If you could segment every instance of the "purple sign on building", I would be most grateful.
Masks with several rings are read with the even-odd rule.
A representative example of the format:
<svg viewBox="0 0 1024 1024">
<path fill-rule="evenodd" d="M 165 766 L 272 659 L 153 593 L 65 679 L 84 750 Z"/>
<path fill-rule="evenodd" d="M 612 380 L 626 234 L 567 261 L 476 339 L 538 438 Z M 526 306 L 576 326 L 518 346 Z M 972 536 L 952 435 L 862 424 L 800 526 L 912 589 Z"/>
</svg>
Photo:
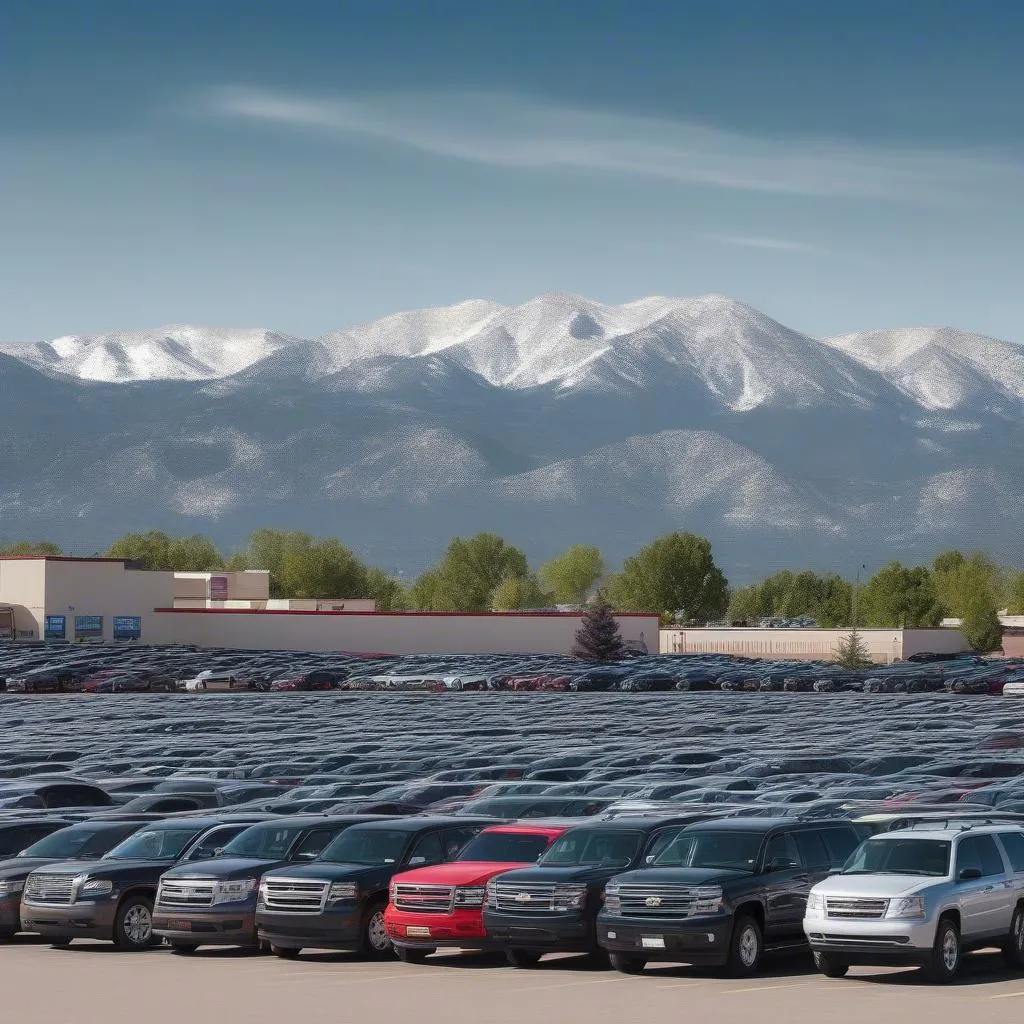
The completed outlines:
<svg viewBox="0 0 1024 1024">
<path fill-rule="evenodd" d="M 210 600 L 226 600 L 228 597 L 228 579 L 224 576 L 211 576 L 209 588 Z"/>
</svg>

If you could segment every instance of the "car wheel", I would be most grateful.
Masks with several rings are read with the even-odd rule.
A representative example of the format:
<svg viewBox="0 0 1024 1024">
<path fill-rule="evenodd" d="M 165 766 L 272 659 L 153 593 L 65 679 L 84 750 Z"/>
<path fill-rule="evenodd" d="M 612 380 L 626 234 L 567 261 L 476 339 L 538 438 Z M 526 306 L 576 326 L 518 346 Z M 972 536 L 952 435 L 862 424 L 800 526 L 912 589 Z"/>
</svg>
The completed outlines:
<svg viewBox="0 0 1024 1024">
<path fill-rule="evenodd" d="M 960 936 L 955 923 L 949 918 L 942 918 L 939 922 L 930 960 L 926 968 L 926 973 L 930 981 L 937 983 L 951 983 L 958 973 L 961 959 Z"/>
<path fill-rule="evenodd" d="M 602 949 L 588 953 L 585 959 L 587 966 L 592 969 L 599 970 L 606 970 L 610 969 L 610 958 L 608 952 Z"/>
<path fill-rule="evenodd" d="M 153 904 L 151 898 L 140 896 L 129 896 L 123 900 L 117 911 L 114 922 L 113 937 L 114 944 L 120 949 L 132 951 L 142 950 L 155 945 L 157 941 L 152 930 L 152 916 Z"/>
<path fill-rule="evenodd" d="M 1018 904 L 1014 913 L 1008 938 L 1003 947 L 1004 956 L 1009 966 L 1016 968 L 1024 968 L 1024 904 Z"/>
<path fill-rule="evenodd" d="M 534 953 L 522 950 L 508 950 L 506 953 L 506 958 L 509 965 L 518 969 L 526 969 L 534 967 L 541 960 L 541 954 Z"/>
<path fill-rule="evenodd" d="M 171 941 L 170 944 L 172 952 L 179 955 L 190 955 L 195 953 L 198 948 L 198 944 L 194 943 L 190 943 Z"/>
<path fill-rule="evenodd" d="M 841 978 L 846 976 L 849 970 L 849 964 L 842 962 L 827 954 L 816 951 L 813 955 L 814 962 L 818 971 L 826 977 L 831 978 Z"/>
<path fill-rule="evenodd" d="M 646 966 L 646 962 L 643 958 L 627 956 L 622 954 L 612 953 L 609 956 L 611 967 L 618 972 L 626 974 L 641 974 Z"/>
<path fill-rule="evenodd" d="M 726 966 L 729 974 L 736 977 L 754 975 L 758 970 L 763 950 L 763 939 L 761 929 L 755 919 L 745 915 L 738 918 L 733 929 Z"/>
<path fill-rule="evenodd" d="M 399 960 L 406 963 L 419 964 L 424 962 L 432 954 L 437 950 L 430 948 L 416 948 L 395 946 L 394 950 Z"/>
<path fill-rule="evenodd" d="M 293 947 L 284 947 L 272 944 L 270 946 L 270 952 L 278 958 L 292 960 L 297 958 L 301 952 L 301 948 Z"/>
<path fill-rule="evenodd" d="M 6 944 L 12 942 L 15 936 L 15 932 L 8 932 L 0 932 L 0 944 Z"/>
<path fill-rule="evenodd" d="M 394 948 L 387 933 L 384 920 L 385 902 L 381 901 L 371 905 L 367 912 L 364 920 L 362 950 L 363 954 L 375 959 L 387 957 L 394 954 Z"/>
</svg>

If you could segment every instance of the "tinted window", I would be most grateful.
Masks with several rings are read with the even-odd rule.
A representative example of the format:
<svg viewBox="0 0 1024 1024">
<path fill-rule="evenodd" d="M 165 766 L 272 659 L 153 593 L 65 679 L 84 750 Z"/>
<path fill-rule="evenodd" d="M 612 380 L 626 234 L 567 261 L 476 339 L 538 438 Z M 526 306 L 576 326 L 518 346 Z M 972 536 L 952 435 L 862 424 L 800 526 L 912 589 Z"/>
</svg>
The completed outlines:
<svg viewBox="0 0 1024 1024">
<path fill-rule="evenodd" d="M 445 861 L 450 861 L 455 859 L 459 856 L 460 852 L 475 836 L 480 829 L 476 827 L 460 827 L 446 830 L 442 835 L 442 839 Z"/>
<path fill-rule="evenodd" d="M 410 853 L 409 865 L 437 864 L 445 861 L 445 856 L 440 835 L 432 833 L 419 838 Z"/>
<path fill-rule="evenodd" d="M 224 846 L 224 855 L 270 860 L 283 859 L 301 830 L 299 826 L 275 825 L 257 825 L 244 830 Z"/>
<path fill-rule="evenodd" d="M 802 861 L 805 866 L 812 869 L 825 868 L 829 866 L 829 857 L 820 833 L 812 830 L 795 832 L 794 837 Z"/>
<path fill-rule="evenodd" d="M 318 859 L 326 862 L 368 865 L 382 865 L 399 863 L 408 841 L 408 833 L 403 831 L 378 829 L 361 829 L 357 827 L 346 829 L 342 834 L 331 841 Z"/>
<path fill-rule="evenodd" d="M 149 810 L 156 813 L 174 813 L 182 811 L 197 810 L 201 808 L 201 801 L 188 797 L 166 797 L 155 800 L 148 804 Z"/>
<path fill-rule="evenodd" d="M 188 860 L 193 861 L 211 858 L 216 855 L 216 851 L 227 844 L 233 838 L 246 829 L 246 825 L 240 824 L 214 829 L 199 842 L 188 854 Z"/>
<path fill-rule="evenodd" d="M 64 859 L 86 859 L 103 853 L 135 830 L 135 826 L 116 831 L 86 826 L 76 826 L 59 830 L 39 840 L 23 851 L 24 856 Z"/>
<path fill-rule="evenodd" d="M 683 826 L 678 827 L 680 828 L 664 830 L 656 834 L 649 843 L 645 855 L 645 859 L 650 860 L 656 859 L 665 849 L 678 835 Z"/>
<path fill-rule="evenodd" d="M 959 844 L 957 854 L 957 876 L 965 869 L 974 868 L 979 869 L 983 877 L 1005 873 L 1005 868 L 993 838 L 989 835 L 979 835 L 963 838 Z"/>
<path fill-rule="evenodd" d="M 791 835 L 787 833 L 781 833 L 772 837 L 767 846 L 764 863 L 766 869 L 773 868 L 777 870 L 797 867 L 801 865 L 799 854 Z"/>
<path fill-rule="evenodd" d="M 866 874 L 879 873 L 917 875 L 943 877 L 948 874 L 950 842 L 945 840 L 909 838 L 879 838 L 868 839 L 861 844 L 844 867 L 843 874 Z"/>
<path fill-rule="evenodd" d="M 681 833 L 663 850 L 654 863 L 655 868 L 669 866 L 735 870 L 753 872 L 763 835 L 755 832 L 699 832 Z"/>
<path fill-rule="evenodd" d="M 848 828 L 836 827 L 822 830 L 820 834 L 824 840 L 829 853 L 829 867 L 840 867 L 845 864 L 861 841 L 855 830 Z"/>
<path fill-rule="evenodd" d="M 311 860 L 320 855 L 330 842 L 337 835 L 339 830 L 337 827 L 315 829 L 311 830 L 296 846 L 291 855 L 292 859 Z"/>
<path fill-rule="evenodd" d="M 176 860 L 199 832 L 195 827 L 188 828 L 151 829 L 139 832 L 127 839 L 112 850 L 108 856 L 115 859 Z"/>
<path fill-rule="evenodd" d="M 43 825 L 36 826 L 24 826 L 0 831 L 0 856 L 11 856 L 55 831 L 54 827 Z"/>
<path fill-rule="evenodd" d="M 1014 872 L 1024 872 L 1024 834 L 1013 832 L 1011 833 L 1001 833 L 999 837 L 1006 851 Z"/>
<path fill-rule="evenodd" d="M 628 866 L 638 854 L 644 838 L 644 833 L 620 830 L 575 829 L 561 837 L 547 850 L 540 863 L 547 866 L 595 865 Z"/>
</svg>

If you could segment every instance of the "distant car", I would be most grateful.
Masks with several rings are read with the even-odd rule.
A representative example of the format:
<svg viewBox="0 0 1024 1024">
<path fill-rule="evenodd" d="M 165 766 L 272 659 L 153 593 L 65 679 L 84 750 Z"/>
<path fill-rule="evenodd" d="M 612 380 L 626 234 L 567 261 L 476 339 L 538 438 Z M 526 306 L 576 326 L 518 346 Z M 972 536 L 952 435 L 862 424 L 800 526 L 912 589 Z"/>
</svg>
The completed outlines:
<svg viewBox="0 0 1024 1024">
<path fill-rule="evenodd" d="M 254 688 L 250 681 L 239 679 L 235 673 L 213 670 L 204 670 L 192 678 L 178 681 L 178 688 L 190 692 L 227 692 L 235 690 L 250 690 Z"/>
</svg>

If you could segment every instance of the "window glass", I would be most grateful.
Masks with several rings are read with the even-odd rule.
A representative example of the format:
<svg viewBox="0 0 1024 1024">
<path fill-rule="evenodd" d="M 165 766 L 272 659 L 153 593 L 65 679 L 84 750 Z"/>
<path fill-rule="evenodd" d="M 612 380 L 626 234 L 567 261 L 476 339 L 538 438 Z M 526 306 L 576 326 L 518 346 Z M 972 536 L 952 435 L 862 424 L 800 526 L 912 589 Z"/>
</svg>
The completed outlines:
<svg viewBox="0 0 1024 1024">
<path fill-rule="evenodd" d="M 638 853 L 644 837 L 643 833 L 616 829 L 575 829 L 556 840 L 544 855 L 540 863 L 547 866 L 602 865 L 627 867 Z"/>
<path fill-rule="evenodd" d="M 829 867 L 842 867 L 846 862 L 860 843 L 860 839 L 854 829 L 850 828 L 835 827 L 822 830 L 820 834 L 824 840 L 829 853 Z"/>
<path fill-rule="evenodd" d="M 26 826 L 21 828 L 7 829 L 0 832 L 0 856 L 12 856 L 55 830 L 46 826 Z"/>
<path fill-rule="evenodd" d="M 193 827 L 183 828 L 148 829 L 137 833 L 127 839 L 112 850 L 109 855 L 112 859 L 174 860 L 178 858 L 187 846 L 201 831 Z"/>
<path fill-rule="evenodd" d="M 293 859 L 302 860 L 311 860 L 318 856 L 338 833 L 338 828 L 321 828 L 311 830 L 296 846 L 291 855 Z"/>
<path fill-rule="evenodd" d="M 1019 872 L 1024 872 L 1024 834 L 1017 832 L 999 833 L 999 837 L 1002 842 L 1014 871 Z"/>
<path fill-rule="evenodd" d="M 442 839 L 445 861 L 452 861 L 460 855 L 460 851 L 471 841 L 479 830 L 479 828 L 466 826 L 447 830 L 442 834 Z"/>
<path fill-rule="evenodd" d="M 325 862 L 338 863 L 350 863 L 364 865 L 381 865 L 398 863 L 407 844 L 409 836 L 408 832 L 398 830 L 370 829 L 357 827 L 347 829 L 330 842 L 318 859 Z"/>
<path fill-rule="evenodd" d="M 992 835 L 978 835 L 963 838 L 958 846 L 957 859 L 957 875 L 966 868 L 977 868 L 981 873 L 983 877 L 1002 874 L 1006 871 Z"/>
<path fill-rule="evenodd" d="M 948 873 L 950 842 L 945 840 L 909 838 L 879 838 L 868 839 L 860 845 L 843 868 L 843 874 L 899 874 L 944 877 Z"/>
<path fill-rule="evenodd" d="M 781 870 L 787 867 L 792 868 L 800 866 L 799 854 L 790 834 L 786 833 L 781 833 L 776 835 L 770 840 L 766 851 L 764 864 L 766 868 L 774 866 L 776 870 Z"/>
<path fill-rule="evenodd" d="M 299 826 L 289 826 L 275 823 L 271 825 L 257 825 L 246 829 L 224 845 L 224 853 L 231 856 L 270 860 L 277 860 L 285 857 L 291 845 L 301 830 Z"/>
<path fill-rule="evenodd" d="M 682 828 L 682 825 L 678 828 L 674 829 L 667 829 L 656 834 L 650 842 L 645 854 L 645 858 L 651 858 L 656 859 L 665 849 L 678 835 Z"/>
<path fill-rule="evenodd" d="M 428 865 L 442 863 L 446 859 L 442 843 L 441 836 L 436 833 L 431 833 L 420 838 L 414 846 L 409 859 L 409 864 L 422 865 Z"/>
<path fill-rule="evenodd" d="M 217 849 L 224 846 L 233 838 L 247 827 L 244 825 L 234 825 L 216 829 L 204 837 L 188 854 L 188 860 L 192 861 L 208 859 L 216 855 Z"/>
<path fill-rule="evenodd" d="M 753 872 L 763 837 L 761 832 L 708 832 L 700 831 L 689 833 L 683 832 L 675 836 L 674 840 L 665 847 L 654 863 L 654 867 L 689 867 L 715 869 L 726 869 Z"/>
<path fill-rule="evenodd" d="M 826 868 L 829 864 L 829 857 L 821 835 L 818 831 L 809 830 L 795 832 L 794 837 L 802 861 L 805 866 L 812 869 Z"/>
</svg>

